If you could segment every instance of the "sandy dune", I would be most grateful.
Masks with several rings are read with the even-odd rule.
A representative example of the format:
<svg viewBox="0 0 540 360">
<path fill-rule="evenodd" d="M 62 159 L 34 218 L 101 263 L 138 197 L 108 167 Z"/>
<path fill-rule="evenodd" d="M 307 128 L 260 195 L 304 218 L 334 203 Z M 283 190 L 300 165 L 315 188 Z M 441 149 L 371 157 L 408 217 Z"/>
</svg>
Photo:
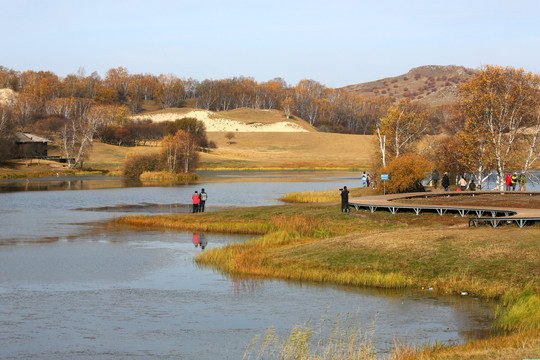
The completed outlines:
<svg viewBox="0 0 540 360">
<path fill-rule="evenodd" d="M 221 118 L 216 117 L 215 113 L 204 110 L 193 110 L 181 115 L 173 112 L 169 113 L 148 114 L 133 116 L 132 119 L 150 119 L 155 122 L 170 121 L 183 117 L 189 117 L 196 118 L 204 122 L 207 132 L 307 132 L 309 131 L 299 125 L 292 122 L 283 121 L 270 124 L 259 123 L 255 122 L 249 124 L 244 122 Z"/>
</svg>

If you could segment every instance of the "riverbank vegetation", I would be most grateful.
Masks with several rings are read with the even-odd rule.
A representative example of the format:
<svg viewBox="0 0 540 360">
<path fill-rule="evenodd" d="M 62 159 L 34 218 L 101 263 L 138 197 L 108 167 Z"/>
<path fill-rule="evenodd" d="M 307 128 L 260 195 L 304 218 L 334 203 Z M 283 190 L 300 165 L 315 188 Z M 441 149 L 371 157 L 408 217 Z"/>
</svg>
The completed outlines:
<svg viewBox="0 0 540 360">
<path fill-rule="evenodd" d="M 468 228 L 464 218 L 450 215 L 399 213 L 356 211 L 343 214 L 336 203 L 324 204 L 297 204 L 282 206 L 231 209 L 207 213 L 154 216 L 133 216 L 116 219 L 116 223 L 192 231 L 207 231 L 252 234 L 260 236 L 241 244 L 233 244 L 220 248 L 207 249 L 195 259 L 202 266 L 209 266 L 235 276 L 256 276 L 357 286 L 424 289 L 442 294 L 465 294 L 499 301 L 494 328 L 510 332 L 510 336 L 497 337 L 452 348 L 443 347 L 423 349 L 400 346 L 401 358 L 432 358 L 444 353 L 446 358 L 458 358 L 467 352 L 473 358 L 496 358 L 512 352 L 513 347 L 519 347 L 524 357 L 531 356 L 540 350 L 540 344 L 532 340 L 540 334 L 539 298 L 540 246 L 537 240 L 538 226 L 530 226 L 522 229 L 513 226 Z"/>
</svg>

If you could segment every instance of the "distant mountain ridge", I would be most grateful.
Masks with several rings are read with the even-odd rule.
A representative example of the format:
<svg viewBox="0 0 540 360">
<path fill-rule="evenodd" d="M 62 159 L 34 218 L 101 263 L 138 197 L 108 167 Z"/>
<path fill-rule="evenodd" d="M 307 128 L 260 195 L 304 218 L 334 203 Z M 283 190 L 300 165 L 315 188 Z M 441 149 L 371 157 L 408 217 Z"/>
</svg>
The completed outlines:
<svg viewBox="0 0 540 360">
<path fill-rule="evenodd" d="M 468 80 L 475 71 L 475 70 L 461 66 L 451 65 L 444 66 L 436 65 L 426 65 L 411 69 L 405 74 L 369 82 L 350 85 L 346 86 L 340 89 L 371 98 L 379 96 L 388 97 L 395 101 L 408 98 L 414 101 L 418 101 L 430 107 L 435 107 L 455 103 L 457 99 L 457 89 L 458 85 Z"/>
</svg>

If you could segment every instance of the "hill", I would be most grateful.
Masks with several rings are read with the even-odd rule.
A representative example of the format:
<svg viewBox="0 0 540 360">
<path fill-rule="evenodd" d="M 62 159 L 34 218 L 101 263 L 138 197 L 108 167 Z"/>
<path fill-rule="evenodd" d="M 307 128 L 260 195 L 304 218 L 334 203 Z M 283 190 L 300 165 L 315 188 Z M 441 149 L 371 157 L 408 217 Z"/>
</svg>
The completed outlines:
<svg viewBox="0 0 540 360">
<path fill-rule="evenodd" d="M 236 133 L 229 146 L 223 133 L 208 133 L 209 140 L 214 141 L 218 147 L 209 153 L 201 153 L 201 167 L 209 169 L 226 168 L 263 168 L 314 169 L 318 168 L 333 169 L 355 168 L 362 169 L 371 168 L 372 158 L 376 148 L 372 136 L 313 132 L 284 132 L 280 133 L 270 132 L 242 132 Z"/>
<path fill-rule="evenodd" d="M 321 168 L 369 168 L 374 147 L 371 136 L 328 133 L 320 133 L 305 121 L 296 117 L 286 118 L 283 111 L 275 110 L 261 110 L 245 108 L 216 112 L 191 108 L 181 108 L 145 112 L 131 118 L 136 119 L 150 119 L 155 122 L 170 121 L 184 117 L 194 117 L 204 122 L 207 130 L 207 138 L 218 146 L 207 153 L 201 153 L 200 167 L 207 169 L 230 168 L 284 168 L 288 169 Z M 230 145 L 224 135 L 229 132 L 235 133 Z"/>
<path fill-rule="evenodd" d="M 457 99 L 457 86 L 461 83 L 467 81 L 474 72 L 474 70 L 460 66 L 448 65 L 450 66 L 428 65 L 414 68 L 405 74 L 364 83 L 349 85 L 340 89 L 368 97 L 376 97 L 378 96 L 389 97 L 396 101 L 406 98 L 418 101 L 428 106 L 433 107 L 450 104 L 454 103 Z"/>
</svg>

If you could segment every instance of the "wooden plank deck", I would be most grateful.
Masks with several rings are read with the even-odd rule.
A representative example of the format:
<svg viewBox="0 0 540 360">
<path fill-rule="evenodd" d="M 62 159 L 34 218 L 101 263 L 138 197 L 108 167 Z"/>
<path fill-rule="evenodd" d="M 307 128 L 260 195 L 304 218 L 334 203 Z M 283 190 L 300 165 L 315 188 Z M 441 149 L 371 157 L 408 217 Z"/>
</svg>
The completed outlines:
<svg viewBox="0 0 540 360">
<path fill-rule="evenodd" d="M 366 209 L 373 212 L 379 209 L 387 210 L 394 214 L 400 211 L 414 211 L 417 216 L 423 211 L 437 212 L 441 216 L 447 213 L 457 213 L 464 218 L 470 213 L 474 213 L 476 217 L 469 218 L 469 226 L 473 225 L 477 226 L 482 223 L 489 224 L 494 227 L 502 223 L 510 221 L 516 223 L 520 228 L 529 223 L 534 223 L 540 221 L 540 209 L 514 208 L 508 208 L 464 205 L 460 206 L 439 205 L 425 204 L 412 204 L 401 202 L 399 200 L 410 199 L 416 199 L 433 197 L 476 196 L 511 193 L 526 196 L 540 196 L 540 192 L 525 192 L 511 191 L 513 192 L 482 191 L 448 192 L 439 191 L 427 193 L 413 193 L 382 195 L 361 197 L 349 199 L 349 206 L 353 207 L 357 210 L 362 209 Z M 485 215 L 489 217 L 482 217 Z"/>
</svg>

